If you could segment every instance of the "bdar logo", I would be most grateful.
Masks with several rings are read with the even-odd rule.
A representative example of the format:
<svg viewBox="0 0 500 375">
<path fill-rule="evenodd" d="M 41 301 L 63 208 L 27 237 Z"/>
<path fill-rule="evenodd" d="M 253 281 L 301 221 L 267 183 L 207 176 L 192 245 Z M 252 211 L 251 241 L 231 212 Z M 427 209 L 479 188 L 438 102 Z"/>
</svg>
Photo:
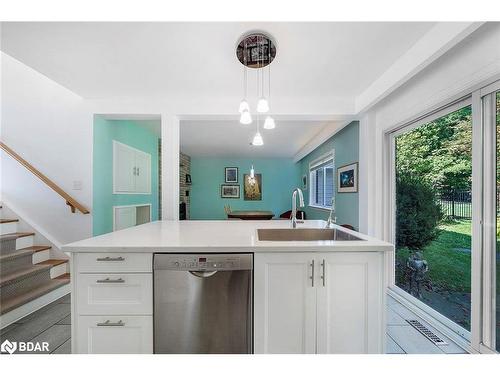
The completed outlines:
<svg viewBox="0 0 500 375">
<path fill-rule="evenodd" d="M 10 342 L 9 340 L 5 340 L 1 345 L 0 347 L 0 351 L 4 353 L 7 352 L 10 354 L 12 354 L 16 351 L 17 347 L 17 343 L 15 342 Z"/>
</svg>

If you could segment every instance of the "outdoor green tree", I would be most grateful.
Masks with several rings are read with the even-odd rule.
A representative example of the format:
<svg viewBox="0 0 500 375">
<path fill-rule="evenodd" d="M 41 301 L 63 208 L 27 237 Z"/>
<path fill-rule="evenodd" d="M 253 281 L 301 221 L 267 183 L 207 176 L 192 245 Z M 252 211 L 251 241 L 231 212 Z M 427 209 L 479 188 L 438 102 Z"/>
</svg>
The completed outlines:
<svg viewBox="0 0 500 375">
<path fill-rule="evenodd" d="M 414 176 L 418 176 L 433 187 L 441 191 L 456 190 L 469 190 L 471 186 L 471 169 L 472 163 L 471 156 L 472 138 L 471 115 L 471 107 L 469 106 L 423 125 L 397 138 L 396 143 L 397 154 L 396 167 L 397 173 Z"/>
<path fill-rule="evenodd" d="M 421 250 L 435 239 L 439 233 L 438 224 L 442 217 L 442 213 L 434 192 L 431 186 L 420 178 L 403 173 L 398 175 L 396 186 L 396 197 L 398 204 L 396 219 L 397 234 L 396 235 L 396 246 L 399 248 L 405 247 L 414 251 Z"/>
</svg>

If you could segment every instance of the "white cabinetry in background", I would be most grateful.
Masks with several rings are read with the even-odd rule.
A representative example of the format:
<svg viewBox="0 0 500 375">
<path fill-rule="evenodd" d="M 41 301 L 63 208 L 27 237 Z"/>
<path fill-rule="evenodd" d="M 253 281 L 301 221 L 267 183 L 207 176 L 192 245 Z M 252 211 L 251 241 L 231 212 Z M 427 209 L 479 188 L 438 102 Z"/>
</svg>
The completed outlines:
<svg viewBox="0 0 500 375">
<path fill-rule="evenodd" d="M 117 141 L 113 141 L 113 194 L 151 194 L 151 155 Z"/>
<path fill-rule="evenodd" d="M 255 353 L 383 353 L 385 338 L 383 263 L 383 253 L 371 252 L 362 252 L 354 253 L 340 252 L 338 253 L 256 253 L 254 259 L 255 284 L 254 307 L 255 314 L 254 345 Z"/>
</svg>

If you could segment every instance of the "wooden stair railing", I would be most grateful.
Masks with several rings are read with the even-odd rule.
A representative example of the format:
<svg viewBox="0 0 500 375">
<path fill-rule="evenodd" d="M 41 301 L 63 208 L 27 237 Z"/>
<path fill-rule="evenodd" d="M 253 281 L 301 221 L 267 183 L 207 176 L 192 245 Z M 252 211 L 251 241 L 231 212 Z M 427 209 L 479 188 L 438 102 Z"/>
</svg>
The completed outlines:
<svg viewBox="0 0 500 375">
<path fill-rule="evenodd" d="M 46 176 L 24 159 L 18 154 L 2 142 L 0 142 L 0 148 L 2 149 L 22 165 L 33 174 L 36 176 L 49 187 L 57 193 L 66 200 L 66 204 L 70 207 L 72 213 L 75 213 L 77 209 L 83 214 L 88 214 L 91 212 L 89 210 L 75 199 L 68 194 Z"/>
</svg>

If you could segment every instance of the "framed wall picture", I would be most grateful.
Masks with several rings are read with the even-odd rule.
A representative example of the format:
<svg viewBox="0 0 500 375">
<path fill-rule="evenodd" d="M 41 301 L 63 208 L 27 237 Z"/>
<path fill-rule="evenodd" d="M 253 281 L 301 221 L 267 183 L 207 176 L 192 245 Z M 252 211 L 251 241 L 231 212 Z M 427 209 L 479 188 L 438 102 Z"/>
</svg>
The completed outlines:
<svg viewBox="0 0 500 375">
<path fill-rule="evenodd" d="M 222 184 L 221 187 L 221 198 L 228 198 L 239 199 L 240 197 L 240 185 L 232 185 Z"/>
<path fill-rule="evenodd" d="M 303 190 L 307 190 L 307 175 L 303 175 L 302 178 L 302 186 Z"/>
<path fill-rule="evenodd" d="M 353 193 L 358 191 L 358 162 L 354 163 L 337 168 L 337 193 Z"/>
<path fill-rule="evenodd" d="M 225 167 L 225 183 L 238 183 L 238 168 L 236 167 Z"/>
<path fill-rule="evenodd" d="M 262 200 L 262 178 L 261 174 L 255 174 L 253 179 L 249 174 L 244 174 L 244 200 Z"/>
</svg>

